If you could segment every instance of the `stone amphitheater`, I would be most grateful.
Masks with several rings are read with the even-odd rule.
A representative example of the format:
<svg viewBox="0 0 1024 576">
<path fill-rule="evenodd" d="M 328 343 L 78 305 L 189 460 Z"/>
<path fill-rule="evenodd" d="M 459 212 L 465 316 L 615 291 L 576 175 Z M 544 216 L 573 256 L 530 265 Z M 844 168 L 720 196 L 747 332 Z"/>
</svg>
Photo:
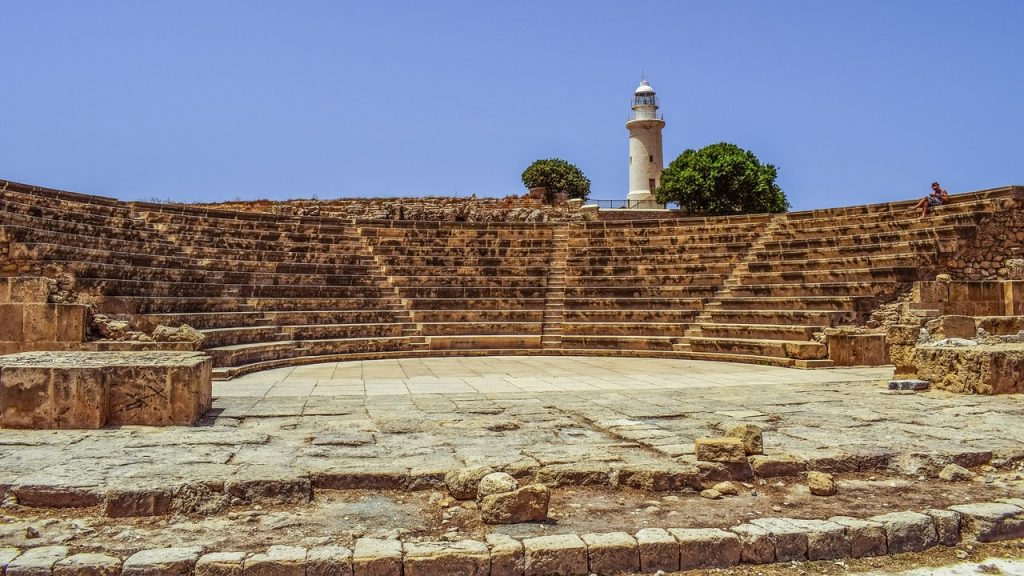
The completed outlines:
<svg viewBox="0 0 1024 576">
<path fill-rule="evenodd" d="M 991 542 L 1024 538 L 1024 397 L 1024 187 L 1007 187 L 961 194 L 923 218 L 910 201 L 765 215 L 696 218 L 667 211 L 600 210 L 575 203 L 552 207 L 524 198 L 327 200 L 209 205 L 129 202 L 0 181 L 0 375 L 0 576 L 32 574 L 395 574 L 607 574 L 730 568 L 779 562 L 896 561 L 902 553 L 971 553 Z"/>
</svg>

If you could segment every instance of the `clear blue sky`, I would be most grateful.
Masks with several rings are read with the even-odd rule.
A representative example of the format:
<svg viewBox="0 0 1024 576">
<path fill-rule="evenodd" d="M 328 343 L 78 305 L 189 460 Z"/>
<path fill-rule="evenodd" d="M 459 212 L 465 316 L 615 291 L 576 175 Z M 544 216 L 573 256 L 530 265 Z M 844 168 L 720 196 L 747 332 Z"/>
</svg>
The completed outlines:
<svg viewBox="0 0 1024 576">
<path fill-rule="evenodd" d="M 220 200 L 224 199 L 398 195 L 504 195 L 521 193 L 520 173 L 534 159 L 556 156 L 577 164 L 591 179 L 594 198 L 624 198 L 627 188 L 629 98 L 644 70 L 659 94 L 665 119 L 665 158 L 718 141 L 732 141 L 780 167 L 780 183 L 796 209 L 872 202 L 925 194 L 936 178 L 952 192 L 1024 182 L 1024 1 L 965 1 L 522 1 L 353 2 L 333 1 L 0 1 L 3 29 L 0 67 L 6 79 L 0 93 L 0 178 L 127 199 Z"/>
</svg>

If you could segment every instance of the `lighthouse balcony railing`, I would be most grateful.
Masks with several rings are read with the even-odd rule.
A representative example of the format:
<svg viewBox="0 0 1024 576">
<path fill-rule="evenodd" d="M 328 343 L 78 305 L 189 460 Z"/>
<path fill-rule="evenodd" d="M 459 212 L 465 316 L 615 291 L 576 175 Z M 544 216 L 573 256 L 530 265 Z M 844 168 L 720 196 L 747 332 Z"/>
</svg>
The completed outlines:
<svg viewBox="0 0 1024 576">
<path fill-rule="evenodd" d="M 627 122 L 637 120 L 659 120 L 664 121 L 664 116 L 661 114 L 640 114 L 632 113 L 627 118 Z"/>
</svg>

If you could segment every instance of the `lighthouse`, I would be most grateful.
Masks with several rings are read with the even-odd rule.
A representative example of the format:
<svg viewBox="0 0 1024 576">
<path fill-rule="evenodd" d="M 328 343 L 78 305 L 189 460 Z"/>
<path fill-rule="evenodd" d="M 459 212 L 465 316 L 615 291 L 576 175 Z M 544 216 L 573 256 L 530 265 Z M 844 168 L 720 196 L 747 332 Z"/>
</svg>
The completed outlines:
<svg viewBox="0 0 1024 576">
<path fill-rule="evenodd" d="M 629 191 L 627 197 L 627 208 L 664 208 L 654 200 L 654 192 L 659 184 L 663 166 L 662 143 L 662 130 L 666 122 L 657 112 L 659 107 L 655 91 L 644 76 L 640 85 L 635 91 L 632 103 L 632 115 L 625 125 L 629 132 Z"/>
</svg>

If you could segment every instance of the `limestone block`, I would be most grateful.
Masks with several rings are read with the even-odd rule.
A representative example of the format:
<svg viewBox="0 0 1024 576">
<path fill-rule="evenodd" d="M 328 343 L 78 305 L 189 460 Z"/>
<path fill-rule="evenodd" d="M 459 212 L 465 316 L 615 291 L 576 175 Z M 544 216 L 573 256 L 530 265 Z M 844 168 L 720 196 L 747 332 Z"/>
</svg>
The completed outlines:
<svg viewBox="0 0 1024 576">
<path fill-rule="evenodd" d="M 360 538 L 356 542 L 352 560 L 354 576 L 402 576 L 402 543 L 397 540 L 389 540 L 369 538 Z"/>
<path fill-rule="evenodd" d="M 177 576 L 191 574 L 202 551 L 202 547 L 180 547 L 176 548 L 149 549 L 137 552 L 125 560 L 122 569 L 122 576 Z"/>
<path fill-rule="evenodd" d="M 493 524 L 510 524 L 524 522 L 538 522 L 547 519 L 550 496 L 548 489 L 542 484 L 535 484 L 526 486 L 512 492 L 491 495 L 484 498 L 480 501 L 479 506 L 482 520 L 486 523 Z"/>
<path fill-rule="evenodd" d="M 925 281 L 914 282 L 912 290 L 913 301 L 921 303 L 944 303 L 949 299 L 948 288 L 949 282 Z"/>
<path fill-rule="evenodd" d="M 667 530 L 658 528 L 647 528 L 639 530 L 635 537 L 637 542 L 640 558 L 640 571 L 644 573 L 654 573 L 659 571 L 674 572 L 679 570 L 679 546 L 677 541 Z"/>
<path fill-rule="evenodd" d="M 688 490 L 697 490 L 700 486 L 700 470 L 693 466 L 678 464 L 670 465 L 632 466 L 625 466 L 619 470 L 619 484 L 640 490 L 651 492 L 656 492 Z"/>
<path fill-rule="evenodd" d="M 309 502 L 312 496 L 312 489 L 310 479 L 293 475 L 291 471 L 274 469 L 266 470 L 256 466 L 246 466 L 239 469 L 235 475 L 225 481 L 225 490 L 228 494 L 245 502 L 253 502 L 273 504 L 297 504 Z"/>
<path fill-rule="evenodd" d="M 172 488 L 166 487 L 142 487 L 134 488 L 117 486 L 106 491 L 103 510 L 105 516 L 112 517 L 129 517 L 165 515 L 169 513 L 173 496 Z"/>
<path fill-rule="evenodd" d="M 352 572 L 352 551 L 346 547 L 340 546 L 324 546 L 309 549 L 306 558 L 305 576 L 350 576 Z"/>
<path fill-rule="evenodd" d="M 511 475 L 501 472 L 497 472 L 489 474 L 480 480 L 477 489 L 477 497 L 481 499 L 489 495 L 507 493 L 518 489 L 518 482 Z"/>
<path fill-rule="evenodd" d="M 871 517 L 869 520 L 881 523 L 886 530 L 887 550 L 889 554 L 924 550 L 935 546 L 938 540 L 935 528 L 931 517 L 917 512 L 905 511 Z"/>
<path fill-rule="evenodd" d="M 119 576 L 121 572 L 121 559 L 103 554 L 81 553 L 70 556 L 58 561 L 53 567 L 53 576 Z"/>
<path fill-rule="evenodd" d="M 744 449 L 747 455 L 758 455 L 763 454 L 763 432 L 761 428 L 753 424 L 745 423 L 730 427 L 725 434 L 729 437 L 739 438 L 743 443 Z"/>
<path fill-rule="evenodd" d="M 912 346 L 916 344 L 918 340 L 920 332 L 920 326 L 912 323 L 907 325 L 891 325 L 886 328 L 886 344 L 893 345 Z"/>
<path fill-rule="evenodd" d="M 23 304 L 23 338 L 25 342 L 57 342 L 57 306 L 50 304 Z"/>
<path fill-rule="evenodd" d="M 912 360 L 920 378 L 931 382 L 934 388 L 955 392 L 981 394 L 1003 394 L 1024 392 L 1024 344 L 1004 344 L 995 346 L 945 347 L 918 347 Z"/>
<path fill-rule="evenodd" d="M 890 362 L 897 368 L 894 377 L 899 378 L 907 376 L 913 376 L 915 373 L 913 369 L 914 363 L 914 352 L 917 346 L 913 345 L 893 344 L 888 347 Z"/>
<path fill-rule="evenodd" d="M 931 517 L 936 529 L 937 538 L 939 543 L 946 546 L 956 546 L 960 541 L 961 517 L 959 513 L 952 510 L 934 509 L 927 509 L 922 512 Z"/>
<path fill-rule="evenodd" d="M 818 520 L 788 519 L 788 521 L 804 532 L 807 537 L 807 556 L 809 560 L 822 560 L 848 558 L 851 554 L 851 545 L 845 526 L 830 521 Z"/>
<path fill-rule="evenodd" d="M 438 574 L 457 576 L 487 576 L 490 571 L 490 562 L 489 549 L 485 543 L 472 540 L 464 540 L 456 542 L 432 542 L 406 543 L 405 548 L 404 571 L 405 576 L 431 576 Z"/>
<path fill-rule="evenodd" d="M 881 556 L 887 554 L 887 544 L 885 528 L 881 523 L 856 518 L 841 516 L 836 516 L 828 520 L 845 527 L 848 540 L 850 544 L 850 556 L 854 558 L 873 556 Z"/>
<path fill-rule="evenodd" d="M 477 498 L 477 487 L 481 479 L 489 474 L 496 471 L 488 466 L 473 466 L 451 471 L 445 478 L 445 483 L 451 496 L 458 500 L 470 500 Z"/>
<path fill-rule="evenodd" d="M 42 546 L 24 550 L 21 554 L 9 562 L 7 568 L 5 576 L 51 576 L 54 564 L 68 556 L 69 550 L 64 546 Z"/>
<path fill-rule="evenodd" d="M 46 278 L 38 277 L 12 277 L 8 279 L 9 288 L 8 297 L 10 302 L 19 303 L 35 303 L 40 304 L 48 302 L 50 292 L 49 285 Z"/>
<path fill-rule="evenodd" d="M 808 539 L 806 533 L 786 519 L 776 518 L 752 519 L 750 523 L 766 530 L 770 535 L 775 547 L 775 562 L 801 561 L 806 559 Z"/>
<path fill-rule="evenodd" d="M 611 533 L 591 533 L 582 535 L 582 540 L 587 544 L 590 571 L 602 574 L 612 574 L 622 572 L 636 572 L 640 570 L 640 561 L 639 552 L 636 540 L 631 536 L 623 532 L 615 532 Z"/>
<path fill-rule="evenodd" d="M 606 486 L 610 484 L 610 468 L 607 464 L 599 462 L 582 462 L 578 463 L 555 464 L 546 466 L 537 471 L 536 482 L 553 487 L 566 486 Z"/>
<path fill-rule="evenodd" d="M 55 305 L 57 313 L 55 331 L 55 340 L 58 342 L 66 342 L 79 343 L 85 341 L 86 331 L 87 307 L 82 305 Z"/>
<path fill-rule="evenodd" d="M 788 454 L 773 454 L 771 455 L 761 455 L 749 457 L 749 461 L 755 475 L 760 478 L 779 477 L 797 476 L 803 473 L 806 469 L 806 462 L 801 458 Z"/>
<path fill-rule="evenodd" d="M 268 548 L 267 552 L 254 554 L 245 560 L 243 572 L 244 576 L 305 576 L 305 562 L 308 549 L 301 547 L 276 545 Z"/>
<path fill-rule="evenodd" d="M 100 428 L 107 422 L 106 390 L 103 375 L 92 369 L 53 368 L 11 365 L 0 365 L 0 425 L 7 428 L 26 428 L 31 429 L 54 428 L 66 429 L 77 428 Z M 6 356 L 14 361 L 23 355 Z"/>
<path fill-rule="evenodd" d="M 743 442 L 739 438 L 723 437 L 721 438 L 697 438 L 695 442 L 696 459 L 700 461 L 717 462 L 744 462 L 746 457 Z"/>
<path fill-rule="evenodd" d="M 546 536 L 525 539 L 523 543 L 525 552 L 525 576 L 546 576 L 550 574 L 557 574 L 567 576 L 584 576 L 589 574 L 588 565 L 587 547 L 584 541 L 574 534 Z"/>
<path fill-rule="evenodd" d="M 486 541 L 490 549 L 491 565 L 491 576 L 523 576 L 525 569 L 525 553 L 521 542 L 509 536 L 498 533 L 491 533 L 486 536 Z"/>
<path fill-rule="evenodd" d="M 961 514 L 962 524 L 962 533 L 968 535 L 981 542 L 989 542 L 1024 537 L 1024 509 L 1008 503 L 989 502 L 952 506 L 950 509 Z"/>
<path fill-rule="evenodd" d="M 890 363 L 885 334 L 833 334 L 828 336 L 828 358 L 837 366 L 878 366 L 885 365 Z"/>
<path fill-rule="evenodd" d="M 243 572 L 243 563 L 247 555 L 245 552 L 214 552 L 205 554 L 198 559 L 195 569 L 195 576 L 242 576 Z"/>
<path fill-rule="evenodd" d="M 700 568 L 724 568 L 734 566 L 740 562 L 742 555 L 742 542 L 737 534 L 718 529 L 678 529 L 672 528 L 667 531 L 678 541 L 680 553 L 680 570 L 690 570 Z"/>
<path fill-rule="evenodd" d="M 23 333 L 23 306 L 20 304 L 0 304 L 0 341 L 21 342 L 25 340 Z"/>
<path fill-rule="evenodd" d="M 928 322 L 925 326 L 929 333 L 931 339 L 959 338 L 966 339 L 973 339 L 977 332 L 975 319 L 971 316 L 949 315 L 943 315 Z"/>
</svg>

